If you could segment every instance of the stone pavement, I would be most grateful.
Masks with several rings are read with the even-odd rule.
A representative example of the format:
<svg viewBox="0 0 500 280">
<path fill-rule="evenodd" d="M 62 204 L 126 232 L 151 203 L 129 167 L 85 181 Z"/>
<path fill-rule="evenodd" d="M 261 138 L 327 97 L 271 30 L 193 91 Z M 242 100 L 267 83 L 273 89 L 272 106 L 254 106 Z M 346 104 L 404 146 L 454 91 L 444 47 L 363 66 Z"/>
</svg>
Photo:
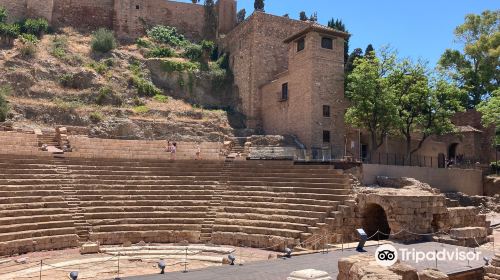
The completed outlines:
<svg viewBox="0 0 500 280">
<path fill-rule="evenodd" d="M 177 272 L 167 273 L 164 275 L 154 275 L 123 278 L 127 280 L 161 280 L 165 279 L 172 280 L 232 280 L 236 279 L 241 280 L 284 280 L 293 271 L 311 268 L 328 272 L 335 280 L 338 272 L 337 262 L 340 258 L 359 253 L 352 249 L 347 249 L 343 251 L 336 251 L 325 254 L 320 253 L 294 257 L 285 260 L 281 259 L 251 263 L 246 264 L 242 266 L 237 265 L 233 266 L 227 265 L 188 272 L 188 273 Z M 480 267 L 484 265 L 483 256 L 492 257 L 494 252 L 483 250 L 479 250 L 481 253 L 479 260 L 468 263 L 467 261 L 454 261 L 438 262 L 438 269 L 446 273 L 454 273 Z M 449 252 L 458 250 L 460 252 L 473 252 L 473 249 L 433 242 L 420 243 L 408 245 L 400 244 L 392 244 L 398 249 L 404 248 L 410 250 L 414 249 L 419 251 L 428 252 L 445 249 Z M 433 268 L 436 265 L 434 261 L 426 261 L 418 263 L 407 261 L 408 265 L 415 266 L 419 271 L 429 267 Z M 374 254 L 377 246 L 365 247 L 367 252 L 363 254 Z"/>
</svg>

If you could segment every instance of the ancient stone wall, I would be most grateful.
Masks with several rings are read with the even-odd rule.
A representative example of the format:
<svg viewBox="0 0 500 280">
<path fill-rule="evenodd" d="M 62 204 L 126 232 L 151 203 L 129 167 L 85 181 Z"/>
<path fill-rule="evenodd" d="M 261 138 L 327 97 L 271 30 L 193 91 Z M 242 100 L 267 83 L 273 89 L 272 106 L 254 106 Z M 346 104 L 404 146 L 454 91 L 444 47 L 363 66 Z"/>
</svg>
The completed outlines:
<svg viewBox="0 0 500 280">
<path fill-rule="evenodd" d="M 83 1 L 79 0 L 54 0 L 54 5 L 52 17 L 52 23 L 53 27 L 71 26 L 82 29 L 95 29 L 100 27 L 104 27 L 109 29 L 113 29 L 114 0 L 87 0 Z"/>
<path fill-rule="evenodd" d="M 8 15 L 8 22 L 11 22 L 19 20 L 26 17 L 27 13 L 27 0 L 0 0 L 0 6 L 1 6 L 7 9 Z"/>
<path fill-rule="evenodd" d="M 261 101 L 258 94 L 259 87 L 273 80 L 276 75 L 287 70 L 288 64 L 288 46 L 283 41 L 290 36 L 306 27 L 308 23 L 277 16 L 267 14 L 259 12 L 255 12 L 252 16 L 238 26 L 220 42 L 223 50 L 230 53 L 230 64 L 235 76 L 235 84 L 238 89 L 241 102 L 240 110 L 247 116 L 247 123 L 249 127 L 256 128 L 261 126 Z"/>
<path fill-rule="evenodd" d="M 233 30 L 236 25 L 237 4 L 235 0 L 218 0 L 217 3 L 218 25 L 218 31 L 219 35 L 226 34 Z"/>
<path fill-rule="evenodd" d="M 176 27 L 183 34 L 187 37 L 194 40 L 200 40 L 203 36 L 203 31 L 205 22 L 204 11 L 204 7 L 200 5 L 170 1 L 160 0 L 152 0 L 139 2 L 130 0 L 124 0 L 114 2 L 114 10 L 116 11 L 114 23 L 114 28 L 120 38 L 135 38 L 144 34 L 145 30 L 150 27 L 159 24 Z"/>
<path fill-rule="evenodd" d="M 0 6 L 6 7 L 9 13 L 9 21 L 14 21 L 29 17 L 45 17 L 54 27 L 69 26 L 81 29 L 95 29 L 101 27 L 115 30 L 121 38 L 135 38 L 143 34 L 148 27 L 160 24 L 176 27 L 191 40 L 202 40 L 205 23 L 204 10 L 203 5 L 163 0 L 151 0 L 143 1 L 123 0 L 117 1 L 111 0 L 0 0 Z M 232 0 L 220 0 L 216 7 L 218 14 L 219 34 L 229 33 L 234 27 L 236 23 L 236 2 Z"/>
<path fill-rule="evenodd" d="M 48 20 L 50 22 L 52 22 L 54 3 L 55 0 L 27 0 L 27 13 L 28 17 L 33 18 L 44 18 Z"/>
</svg>

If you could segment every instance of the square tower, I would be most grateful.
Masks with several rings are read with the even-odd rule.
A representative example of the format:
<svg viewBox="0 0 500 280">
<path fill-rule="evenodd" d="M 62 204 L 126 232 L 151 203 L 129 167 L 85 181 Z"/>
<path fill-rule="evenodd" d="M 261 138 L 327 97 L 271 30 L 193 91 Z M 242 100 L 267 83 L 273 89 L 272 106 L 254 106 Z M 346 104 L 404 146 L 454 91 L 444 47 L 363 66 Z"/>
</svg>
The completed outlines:
<svg viewBox="0 0 500 280">
<path fill-rule="evenodd" d="M 334 157 L 344 156 L 345 144 L 345 131 L 344 116 L 346 108 L 346 102 L 344 96 L 344 41 L 349 35 L 318 24 L 311 24 L 306 28 L 283 41 L 288 45 L 289 69 L 261 89 L 264 130 L 269 134 L 295 134 L 308 150 L 322 149 L 330 150 Z"/>
</svg>

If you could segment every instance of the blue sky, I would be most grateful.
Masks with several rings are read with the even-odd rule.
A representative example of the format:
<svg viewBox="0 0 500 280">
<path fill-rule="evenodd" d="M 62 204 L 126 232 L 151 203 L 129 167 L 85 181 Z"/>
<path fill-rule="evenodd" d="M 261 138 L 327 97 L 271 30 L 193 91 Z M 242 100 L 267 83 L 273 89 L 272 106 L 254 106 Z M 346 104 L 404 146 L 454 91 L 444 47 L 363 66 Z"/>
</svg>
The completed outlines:
<svg viewBox="0 0 500 280">
<path fill-rule="evenodd" d="M 454 43 L 453 29 L 462 23 L 465 15 L 471 13 L 479 13 L 487 9 L 493 10 L 500 9 L 500 0 L 382 0 L 370 1 L 362 0 L 358 1 L 318 0 L 265 0 L 265 10 L 269 13 L 279 15 L 289 14 L 293 18 L 298 18 L 300 11 L 305 11 L 309 15 L 316 11 L 319 23 L 326 24 L 330 18 L 341 18 L 352 35 L 350 46 L 350 51 L 358 46 L 364 50 L 369 43 L 373 44 L 376 49 L 387 44 L 398 50 L 400 56 L 409 57 L 416 59 L 421 58 L 429 61 L 431 66 L 435 65 L 443 51 L 448 48 L 461 48 L 458 44 Z M 253 6 L 254 0 L 238 0 L 238 9 L 245 8 L 248 16 L 254 10 Z"/>
</svg>

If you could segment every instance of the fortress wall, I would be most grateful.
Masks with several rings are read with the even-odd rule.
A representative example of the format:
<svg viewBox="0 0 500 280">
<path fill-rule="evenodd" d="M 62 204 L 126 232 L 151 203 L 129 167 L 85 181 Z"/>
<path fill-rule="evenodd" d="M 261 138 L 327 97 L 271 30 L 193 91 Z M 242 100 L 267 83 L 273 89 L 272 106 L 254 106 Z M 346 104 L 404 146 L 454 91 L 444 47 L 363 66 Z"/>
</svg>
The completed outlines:
<svg viewBox="0 0 500 280">
<path fill-rule="evenodd" d="M 0 6 L 6 8 L 9 15 L 8 16 L 8 22 L 13 22 L 24 18 L 27 13 L 27 1 L 25 0 L 0 0 Z"/>
<path fill-rule="evenodd" d="M 259 12 L 255 12 L 252 16 L 238 26 L 225 38 L 221 41 L 224 51 L 230 52 L 230 60 L 232 69 L 235 76 L 235 84 L 239 90 L 239 95 L 242 104 L 240 109 L 248 118 L 247 125 L 252 128 L 260 127 L 261 111 L 260 107 L 261 101 L 258 94 L 259 87 L 273 80 L 276 75 L 286 70 L 288 66 L 288 46 L 283 42 L 286 38 L 303 29 L 309 24 L 309 23 L 267 14 Z"/>
<path fill-rule="evenodd" d="M 78 0 L 54 0 L 54 6 L 52 18 L 52 24 L 54 27 L 67 26 L 72 26 L 76 28 L 87 29 L 95 29 L 101 27 L 112 29 L 113 25 L 114 7 L 114 0 L 88 0 L 84 1 Z"/>
<path fill-rule="evenodd" d="M 114 5 L 115 15 L 114 28 L 120 38 L 135 38 L 144 34 L 147 28 L 159 24 L 176 27 L 180 32 L 190 39 L 199 40 L 202 38 L 205 21 L 204 12 L 204 7 L 201 5 L 161 0 L 138 1 L 125 0 L 121 1 L 116 1 Z"/>
<path fill-rule="evenodd" d="M 54 4 L 54 0 L 27 0 L 27 13 L 28 17 L 33 18 L 43 18 L 47 19 L 50 24 L 52 22 L 53 8 Z"/>
</svg>

